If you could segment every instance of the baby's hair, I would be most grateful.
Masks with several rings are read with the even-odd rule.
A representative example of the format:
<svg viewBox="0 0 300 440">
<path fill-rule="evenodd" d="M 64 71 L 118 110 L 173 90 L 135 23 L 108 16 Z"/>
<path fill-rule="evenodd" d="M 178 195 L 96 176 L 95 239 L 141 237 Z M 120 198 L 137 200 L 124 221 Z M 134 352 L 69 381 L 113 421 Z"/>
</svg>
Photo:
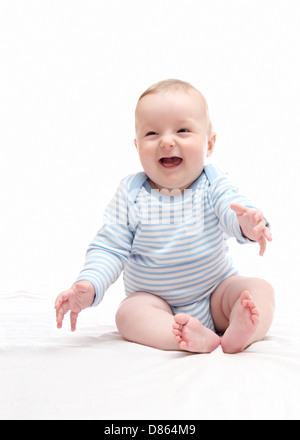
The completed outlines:
<svg viewBox="0 0 300 440">
<path fill-rule="evenodd" d="M 138 102 L 147 95 L 152 94 L 159 93 L 167 91 L 171 89 L 176 90 L 183 90 L 187 92 L 191 91 L 195 91 L 199 94 L 202 99 L 206 115 L 208 122 L 208 131 L 210 135 L 212 132 L 212 126 L 209 114 L 207 101 L 201 92 L 189 83 L 181 80 L 175 79 L 168 79 L 156 83 L 152 85 L 146 90 L 142 94 L 139 99 Z"/>
<path fill-rule="evenodd" d="M 166 91 L 170 89 L 182 89 L 186 91 L 193 90 L 197 90 L 192 85 L 187 82 L 176 79 L 168 79 L 156 83 L 152 85 L 140 96 L 139 100 L 148 95 L 148 94 L 152 94 L 161 92 Z"/>
</svg>

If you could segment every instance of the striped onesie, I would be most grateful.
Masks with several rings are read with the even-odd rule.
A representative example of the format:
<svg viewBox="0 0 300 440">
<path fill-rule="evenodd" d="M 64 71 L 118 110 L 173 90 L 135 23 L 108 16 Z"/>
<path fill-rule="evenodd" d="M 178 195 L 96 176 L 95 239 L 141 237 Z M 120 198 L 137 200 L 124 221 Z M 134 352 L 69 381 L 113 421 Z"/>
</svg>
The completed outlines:
<svg viewBox="0 0 300 440">
<path fill-rule="evenodd" d="M 99 304 L 109 286 L 116 281 L 123 270 L 126 296 L 139 291 L 152 293 L 166 300 L 174 314 L 183 313 L 198 318 L 203 325 L 214 331 L 214 325 L 210 310 L 210 296 L 224 279 L 237 273 L 228 252 L 227 239 L 234 236 L 240 244 L 250 241 L 241 234 L 236 214 L 230 208 L 230 203 L 238 203 L 248 207 L 254 207 L 246 198 L 237 193 L 237 189 L 230 181 L 226 175 L 211 164 L 206 166 L 197 180 L 186 190 L 173 195 L 163 193 L 151 188 L 146 174 L 142 172 L 128 177 L 122 180 L 114 197 L 106 209 L 104 216 L 104 224 L 88 248 L 85 265 L 76 281 L 89 280 L 94 285 L 96 294 L 93 306 Z"/>
</svg>

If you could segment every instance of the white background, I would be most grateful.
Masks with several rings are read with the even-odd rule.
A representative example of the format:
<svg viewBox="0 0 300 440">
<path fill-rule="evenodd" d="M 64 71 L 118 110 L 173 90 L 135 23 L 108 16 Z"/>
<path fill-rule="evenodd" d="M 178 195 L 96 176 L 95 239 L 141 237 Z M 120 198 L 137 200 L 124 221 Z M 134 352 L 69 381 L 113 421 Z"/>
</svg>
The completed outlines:
<svg viewBox="0 0 300 440">
<path fill-rule="evenodd" d="M 87 246 L 101 225 L 103 211 L 122 177 L 142 170 L 134 146 L 134 110 L 138 97 L 151 83 L 168 78 L 178 78 L 188 81 L 201 90 L 208 100 L 212 121 L 218 137 L 214 157 L 216 164 L 229 172 L 241 191 L 250 197 L 264 212 L 271 222 L 274 239 L 264 258 L 258 257 L 258 246 L 237 246 L 232 241 L 232 250 L 236 264 L 243 274 L 261 276 L 272 282 L 277 292 L 277 313 L 298 315 L 297 307 L 300 303 L 298 283 L 299 263 L 299 192 L 300 22 L 299 0 L 97 0 L 0 0 L 0 292 L 12 292 L 18 290 L 43 293 L 54 299 L 59 292 L 69 287 L 82 267 Z M 107 294 L 102 307 L 109 314 L 123 297 L 121 278 Z"/>
</svg>

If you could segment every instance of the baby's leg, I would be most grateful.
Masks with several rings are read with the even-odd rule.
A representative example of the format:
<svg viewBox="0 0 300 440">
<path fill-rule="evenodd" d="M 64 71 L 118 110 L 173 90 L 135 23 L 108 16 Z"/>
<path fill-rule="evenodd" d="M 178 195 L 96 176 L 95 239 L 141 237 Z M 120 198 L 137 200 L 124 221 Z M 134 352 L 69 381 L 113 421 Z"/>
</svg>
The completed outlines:
<svg viewBox="0 0 300 440">
<path fill-rule="evenodd" d="M 164 350 L 168 350 L 189 351 L 199 353 L 205 353 L 210 352 L 217 348 L 220 344 L 220 338 L 213 332 L 205 327 L 195 318 L 182 314 L 173 316 L 172 310 L 166 301 L 155 295 L 144 292 L 137 292 L 129 296 L 121 303 L 116 316 L 116 323 L 119 331 L 126 340 L 159 349 Z"/>
<path fill-rule="evenodd" d="M 172 326 L 174 321 L 174 317 L 170 306 L 161 298 L 155 295 L 145 292 L 137 292 L 127 297 L 121 304 L 116 315 L 116 322 L 119 332 L 126 340 L 162 350 L 180 350 L 176 342 L 172 330 Z"/>
<path fill-rule="evenodd" d="M 261 340 L 266 334 L 272 322 L 274 311 L 274 291 L 271 285 L 263 280 L 255 278 L 249 278 L 236 275 L 223 281 L 218 287 L 211 297 L 211 310 L 216 329 L 221 332 L 225 332 L 222 339 L 221 344 L 224 352 L 229 353 L 234 353 L 242 351 L 254 342 Z"/>
</svg>

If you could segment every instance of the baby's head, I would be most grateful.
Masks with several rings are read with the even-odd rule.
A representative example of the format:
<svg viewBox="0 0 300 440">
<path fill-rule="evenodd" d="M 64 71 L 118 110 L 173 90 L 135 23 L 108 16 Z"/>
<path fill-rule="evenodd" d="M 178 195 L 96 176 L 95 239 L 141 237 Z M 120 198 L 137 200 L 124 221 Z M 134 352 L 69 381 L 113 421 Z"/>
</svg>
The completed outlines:
<svg viewBox="0 0 300 440">
<path fill-rule="evenodd" d="M 190 84 L 179 80 L 167 80 L 155 84 L 147 89 L 140 97 L 135 111 L 136 123 L 136 135 L 135 144 L 139 153 L 141 163 L 153 188 L 162 189 L 186 189 L 197 179 L 203 170 L 205 158 L 211 155 L 214 147 L 216 136 L 213 132 L 206 101 L 202 94 Z"/>
<path fill-rule="evenodd" d="M 138 101 L 137 108 L 140 101 L 146 96 L 151 94 L 180 91 L 192 94 L 194 93 L 195 97 L 199 99 L 199 103 L 203 106 L 204 117 L 205 117 L 207 121 L 208 131 L 209 135 L 212 131 L 212 125 L 210 119 L 207 102 L 201 92 L 197 90 L 194 86 L 187 82 L 176 79 L 170 79 L 161 81 L 150 86 L 140 97 Z"/>
</svg>

